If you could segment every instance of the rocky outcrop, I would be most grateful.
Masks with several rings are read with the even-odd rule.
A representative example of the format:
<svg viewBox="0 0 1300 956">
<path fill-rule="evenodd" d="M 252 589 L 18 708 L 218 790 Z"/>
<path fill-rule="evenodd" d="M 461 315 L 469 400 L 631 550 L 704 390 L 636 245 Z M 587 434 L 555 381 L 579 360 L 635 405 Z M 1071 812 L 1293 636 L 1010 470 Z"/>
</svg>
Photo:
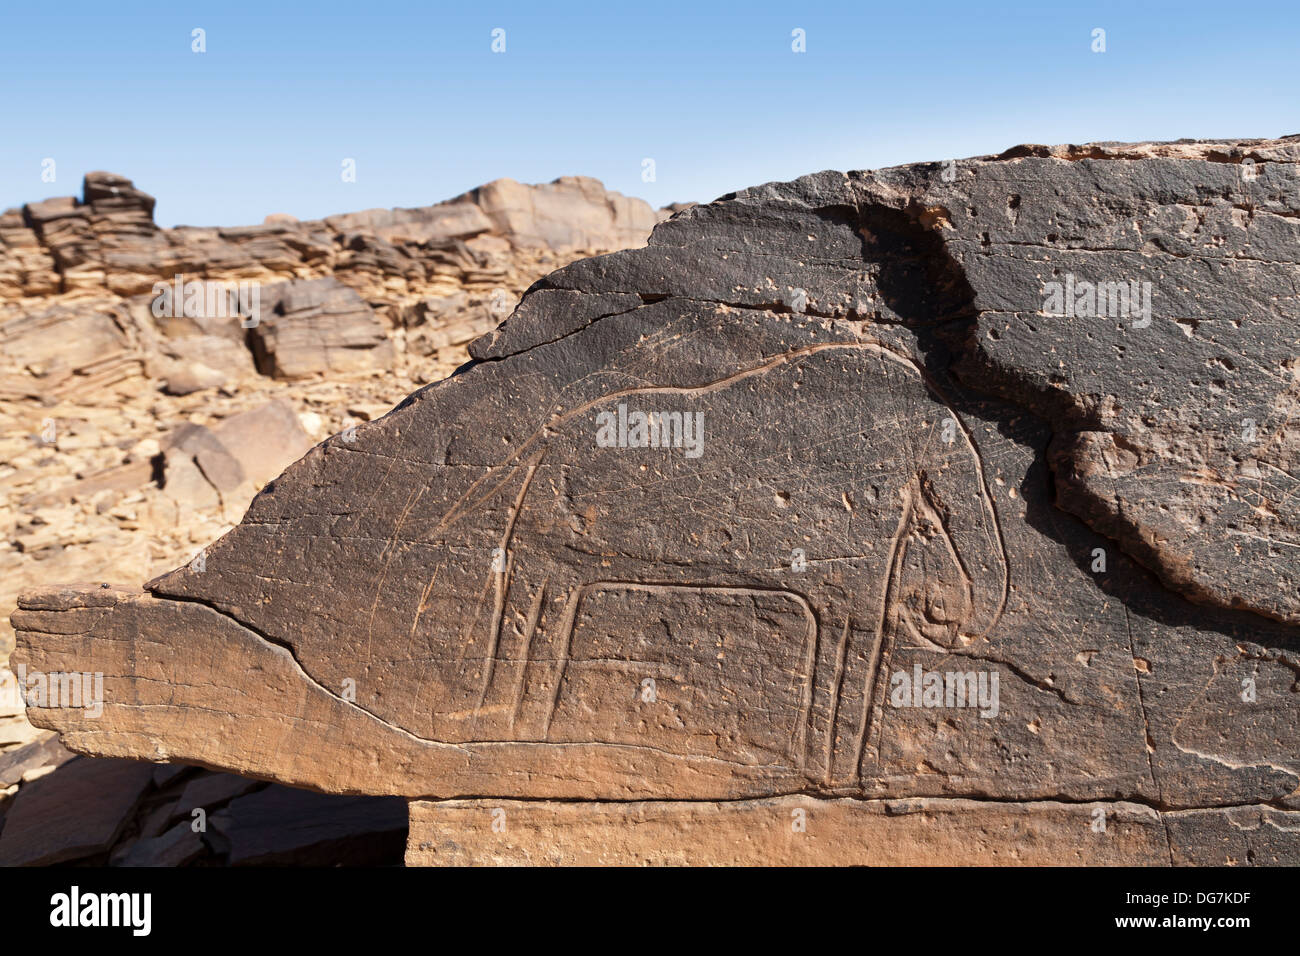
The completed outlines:
<svg viewBox="0 0 1300 956">
<path fill-rule="evenodd" d="M 16 795 L 0 802 L 0 866 L 85 865 L 124 867 L 243 865 L 393 865 L 401 863 L 408 828 L 405 802 L 395 798 L 330 796 L 186 766 L 73 756 L 48 733 L 42 739 L 0 757 L 0 794 L 16 789 Z"/>
<path fill-rule="evenodd" d="M 141 796 L 129 776 L 103 778 L 109 812 L 80 822 L 58 809 L 79 796 L 78 776 L 101 773 L 88 758 L 61 769 L 71 754 L 26 721 L 15 674 L 4 667 L 14 638 L 8 622 L 18 591 L 51 581 L 145 580 L 182 562 L 204 563 L 203 548 L 241 518 L 251 497 L 321 438 L 383 414 L 419 384 L 442 377 L 466 361 L 465 343 L 495 326 L 534 279 L 580 254 L 643 243 L 654 221 L 668 213 L 603 191 L 594 180 L 567 180 L 538 188 L 500 182 L 487 191 L 525 197 L 542 192 L 536 216 L 489 217 L 468 197 L 424 209 L 369 212 L 313 224 L 278 215 L 255 227 L 157 229 L 152 220 L 153 200 L 120 176 L 91 174 L 82 198 L 35 203 L 0 215 L 0 552 L 0 860 L 11 863 L 108 862 L 114 865 L 200 865 L 249 862 L 302 863 L 325 856 L 339 862 L 398 862 L 406 828 L 391 829 L 393 802 L 369 825 L 371 799 L 296 795 L 264 814 L 256 801 L 236 802 L 205 835 L 162 817 L 155 804 L 176 802 L 182 783 L 158 782 Z M 190 780 L 258 785 L 244 778 L 191 770 Z M 186 795 L 183 800 L 210 810 L 225 803 Z M 296 818 L 298 825 L 279 833 L 277 812 Z M 566 215 L 573 220 L 572 242 L 562 234 Z M 61 831 L 58 841 L 40 835 L 49 826 Z"/>
<path fill-rule="evenodd" d="M 145 367 L 145 352 L 140 346 L 138 328 L 131 320 L 129 310 L 120 303 L 94 303 L 75 306 L 56 304 L 0 320 L 0 360 L 5 370 L 0 372 L 0 397 L 13 400 L 35 399 L 53 402 L 68 397 L 103 392 L 131 380 L 139 382 Z"/>
<path fill-rule="evenodd" d="M 417 209 L 372 210 L 327 218 L 326 224 L 341 235 L 366 230 L 384 242 L 399 243 L 473 239 L 487 235 L 501 236 L 515 249 L 544 249 L 556 252 L 567 252 L 625 248 L 640 245 L 662 216 L 642 201 L 606 191 L 601 183 L 593 178 L 567 176 L 548 184 L 524 185 L 510 179 L 500 179 L 441 204 Z"/>
<path fill-rule="evenodd" d="M 532 281 L 577 256 L 644 242 L 654 222 L 669 213 L 604 190 L 595 180 L 568 178 L 539 187 L 501 181 L 457 199 L 421 209 L 375 210 L 308 223 L 278 214 L 252 227 L 161 229 L 153 221 L 154 200 L 120 175 L 91 173 L 81 196 L 35 202 L 0 215 L 0 529 L 0 616 L 6 621 L 18 589 L 48 580 L 93 580 L 112 568 L 115 579 L 147 578 L 187 559 L 240 517 L 250 495 L 306 449 L 296 438 L 285 445 L 271 474 L 233 495 L 175 459 L 170 491 L 155 459 L 189 425 L 214 428 L 272 402 L 288 402 L 313 441 L 384 413 L 421 383 L 442 378 L 467 360 L 466 343 L 497 325 Z M 0 666 L 10 650 L 12 631 L 0 622 Z"/>
<path fill-rule="evenodd" d="M 108 757 L 192 761 L 294 786 L 413 799 L 409 862 L 1055 862 L 1115 863 L 1300 863 L 1300 711 L 1293 405 L 1300 219 L 1300 138 L 1286 140 L 1015 149 L 996 157 L 846 174 L 829 172 L 732 194 L 661 223 L 647 247 L 574 262 L 537 282 L 503 325 L 470 346 L 475 362 L 374 421 L 320 444 L 257 495 L 242 523 L 192 563 L 137 588 L 43 589 L 20 599 L 16 661 L 39 673 L 94 670 L 105 676 L 102 716 L 59 701 L 32 714 L 74 750 Z"/>
<path fill-rule="evenodd" d="M 393 352 L 387 329 L 356 291 L 331 278 L 301 280 L 278 287 L 260 305 L 268 314 L 260 317 L 252 332 L 254 352 L 262 371 L 278 378 L 299 379 L 322 373 L 332 373 L 392 368 Z"/>
<path fill-rule="evenodd" d="M 92 396 L 108 387 L 160 379 L 177 395 L 245 380 L 254 368 L 247 355 L 250 346 L 264 375 L 293 379 L 346 372 L 391 370 L 412 319 L 444 313 L 460 297 L 469 307 L 492 301 L 493 320 L 453 323 L 415 332 L 440 339 L 440 375 L 464 361 L 463 344 L 495 325 L 532 280 L 576 256 L 642 245 L 655 223 L 670 213 L 606 190 L 594 179 L 573 176 L 533 187 L 502 179 L 444 203 L 417 209 L 372 210 L 306 222 L 278 214 L 250 227 L 161 229 L 153 222 L 154 199 L 119 175 L 98 172 L 86 175 L 82 199 L 63 197 L 28 204 L 0 215 L 0 397 L 44 399 Z M 256 317 L 250 313 L 249 286 L 257 289 Z"/>
<path fill-rule="evenodd" d="M 246 279 L 352 273 L 374 284 L 404 289 L 474 270 L 483 278 L 503 277 L 505 251 L 530 250 L 561 254 L 621 249 L 642 243 L 655 224 L 665 216 L 642 201 L 606 191 L 597 179 L 567 176 L 548 184 L 528 186 L 503 178 L 450 201 L 423 208 L 363 211 L 307 222 L 276 214 L 259 226 L 161 229 L 153 221 L 155 200 L 122 175 L 94 171 L 85 177 L 82 198 L 60 197 L 5 211 L 0 221 L 0 290 L 7 299 L 44 296 L 56 291 L 110 292 L 124 297 L 151 292 L 155 281 L 171 281 L 176 274 L 208 279 Z"/>
</svg>

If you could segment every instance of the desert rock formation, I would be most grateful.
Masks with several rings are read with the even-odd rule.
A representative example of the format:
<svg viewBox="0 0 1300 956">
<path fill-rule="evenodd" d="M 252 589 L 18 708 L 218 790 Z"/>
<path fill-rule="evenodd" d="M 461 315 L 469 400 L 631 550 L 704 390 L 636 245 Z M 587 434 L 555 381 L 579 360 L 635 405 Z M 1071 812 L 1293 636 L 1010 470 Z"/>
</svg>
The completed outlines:
<svg viewBox="0 0 1300 956">
<path fill-rule="evenodd" d="M 165 835 L 152 832 L 154 804 L 178 801 L 186 782 L 222 776 L 194 768 L 184 780 L 150 780 L 108 770 L 95 787 L 120 790 L 123 802 L 82 827 L 65 818 L 68 846 L 17 837 L 35 819 L 48 838 L 50 814 L 85 791 L 80 767 L 49 733 L 29 725 L 5 662 L 13 645 L 8 619 L 19 591 L 57 581 L 142 581 L 192 559 L 202 565 L 202 549 L 239 521 L 255 493 L 321 439 L 380 416 L 422 383 L 440 379 L 468 360 L 465 343 L 496 326 L 531 282 L 573 258 L 644 243 L 653 224 L 671 213 L 604 190 L 597 181 L 573 176 L 537 187 L 500 180 L 446 203 L 418 209 L 370 210 L 306 223 L 275 214 L 256 227 L 161 229 L 153 221 L 154 200 L 120 175 L 91 173 L 81 196 L 36 202 L 0 215 L 0 574 L 0 819 L 18 820 L 0 840 L 0 862 L 126 859 L 130 848 Z M 166 844 L 166 860 L 263 860 L 218 847 L 216 826 L 205 836 Z M 239 313 L 240 294 L 256 294 L 257 322 Z M 334 835 L 329 841 L 345 859 L 362 860 Z M 187 304 L 186 289 L 197 285 L 204 295 Z M 225 802 L 209 800 L 201 805 L 217 812 Z M 311 859 L 309 844 L 292 859 Z M 130 860 L 150 859 L 141 848 Z"/>
<path fill-rule="evenodd" d="M 532 281 L 575 257 L 643 244 L 655 222 L 670 213 L 604 190 L 596 180 L 570 176 L 539 187 L 499 180 L 449 202 L 417 209 L 371 210 L 308 223 L 277 215 L 254 227 L 161 229 L 153 223 L 154 200 L 120 175 L 94 172 L 86 177 L 81 201 L 70 197 L 29 204 L 0 215 L 0 479 L 3 487 L 0 608 L 6 620 L 19 587 L 52 580 L 90 580 L 117 566 L 115 579 L 142 580 L 175 565 L 240 518 L 252 492 L 215 509 L 208 506 L 221 488 L 200 488 L 200 499 L 168 501 L 162 454 L 189 425 L 212 426 L 277 399 L 291 405 L 307 434 L 261 436 L 262 446 L 285 443 L 271 469 L 254 483 L 258 489 L 316 441 L 385 412 L 420 384 L 444 377 L 467 360 L 466 343 L 495 326 Z M 185 295 L 170 296 L 179 276 L 181 288 L 193 282 L 238 293 L 242 285 L 257 288 L 258 321 L 252 324 L 224 306 L 186 310 Z M 225 431 L 241 431 L 235 443 L 258 441 L 258 429 L 235 420 Z M 7 622 L 0 626 L 0 659 L 12 645 Z M 155 308 L 159 287 L 169 296 L 164 310 Z"/>
<path fill-rule="evenodd" d="M 408 862 L 933 862 L 1300 863 L 1300 545 L 1295 477 L 1300 238 L 1300 137 L 1283 140 L 1016 148 L 996 157 L 808 177 L 744 190 L 661 222 L 646 247 L 573 262 L 536 283 L 501 327 L 471 344 L 472 364 L 414 393 L 389 413 L 318 445 L 259 493 L 240 524 L 191 564 L 135 587 L 41 588 L 20 598 L 16 661 L 37 672 L 103 671 L 106 704 L 96 719 L 66 704 L 31 711 L 73 750 L 107 757 L 188 761 L 303 788 L 412 799 Z"/>
</svg>

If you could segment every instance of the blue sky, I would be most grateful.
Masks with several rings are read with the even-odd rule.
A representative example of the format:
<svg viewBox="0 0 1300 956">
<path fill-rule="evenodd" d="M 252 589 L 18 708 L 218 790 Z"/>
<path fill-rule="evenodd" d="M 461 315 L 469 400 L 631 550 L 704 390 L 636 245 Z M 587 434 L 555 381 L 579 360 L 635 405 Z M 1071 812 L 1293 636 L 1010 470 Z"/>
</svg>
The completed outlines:
<svg viewBox="0 0 1300 956">
<path fill-rule="evenodd" d="M 74 2 L 8 3 L 0 11 L 0 209 L 47 196 L 78 194 L 83 173 L 98 168 L 125 174 L 157 197 L 160 224 L 227 225 L 253 223 L 275 211 L 307 218 L 372 207 L 428 205 L 503 175 L 531 183 L 579 173 L 655 203 L 710 199 L 737 188 L 829 168 L 867 168 L 996 152 L 1014 144 L 1300 133 L 1300 3 L 981 3 L 926 0 L 909 3 L 679 3 L 662 0 L 639 4 L 368 2 Z M 192 29 L 205 29 L 207 53 L 191 52 Z M 491 52 L 493 28 L 506 30 L 506 52 Z M 1106 53 L 1091 52 L 1093 29 L 1106 30 Z M 792 53 L 791 30 L 806 32 L 806 53 Z M 45 158 L 56 160 L 56 183 L 40 181 Z M 343 159 L 356 160 L 356 182 L 342 182 Z M 645 158 L 655 160 L 655 181 L 641 178 Z"/>
</svg>

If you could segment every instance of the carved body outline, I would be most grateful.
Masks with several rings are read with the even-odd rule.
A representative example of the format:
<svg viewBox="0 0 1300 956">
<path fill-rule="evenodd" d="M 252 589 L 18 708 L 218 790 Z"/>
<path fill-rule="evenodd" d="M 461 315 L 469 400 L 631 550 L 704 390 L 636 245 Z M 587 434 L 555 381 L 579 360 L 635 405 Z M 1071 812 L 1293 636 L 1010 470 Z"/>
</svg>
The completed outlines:
<svg viewBox="0 0 1300 956">
<path fill-rule="evenodd" d="M 534 448 L 549 434 L 592 409 L 626 397 L 656 394 L 696 395 L 716 391 L 748 377 L 764 374 L 795 360 L 826 350 L 865 350 L 884 357 L 917 376 L 931 396 L 951 414 L 974 465 L 981 502 L 996 540 L 1001 582 L 996 608 L 981 632 L 986 638 L 992 634 L 1005 610 L 1009 594 L 1010 567 L 1001 525 L 977 446 L 968 426 L 930 375 L 910 357 L 876 340 L 864 339 L 853 342 L 820 343 L 783 352 L 760 363 L 699 386 L 640 386 L 610 391 L 553 416 L 516 447 L 515 453 L 472 483 L 444 515 L 435 530 L 441 532 L 511 485 L 521 469 L 527 469 L 523 486 L 512 508 L 502 547 L 507 550 L 506 571 L 494 573 L 489 587 L 497 587 L 498 603 L 504 601 L 514 569 L 514 560 L 508 549 L 511 531 L 526 502 L 533 475 L 547 452 L 545 448 Z M 886 621 L 897 567 L 906 549 L 905 536 L 896 535 L 880 589 L 876 633 L 865 685 L 863 712 L 852 739 L 852 778 L 860 787 L 867 740 L 874 726 L 879 734 L 879 721 L 871 719 L 878 708 L 879 675 L 887 665 L 897 641 Z M 811 695 L 816 693 L 815 663 L 825 633 L 833 621 L 819 613 L 809 594 L 790 588 L 755 587 L 753 581 L 738 581 L 729 584 L 673 582 L 664 585 L 702 589 L 784 591 L 808 607 L 817 626 L 813 644 L 814 670 L 807 676 Z M 651 582 L 629 582 L 594 579 L 579 584 L 567 597 L 560 642 L 566 649 L 571 643 L 581 597 L 597 585 L 649 586 Z M 825 767 L 819 781 L 830 786 L 833 775 L 831 753 L 835 748 L 840 688 L 832 688 L 832 717 L 826 732 Z M 812 746 L 811 703 L 798 735 L 805 742 L 795 763 L 800 772 L 807 768 Z M 565 660 L 557 668 L 551 711 L 561 692 Z M 491 682 L 495 659 L 487 663 L 480 706 Z M 852 619 L 846 615 L 839 653 L 843 653 Z M 905 504 L 898 528 L 901 534 L 910 519 L 909 505 Z M 516 692 L 511 727 L 517 719 L 521 695 Z M 493 628 L 500 629 L 502 617 L 494 612 Z M 917 484 L 924 474 L 918 470 L 908 487 Z M 545 743 L 550 724 L 548 720 L 539 743 Z M 499 648 L 499 630 L 490 647 Z M 485 485 L 491 485 L 480 494 L 475 494 Z"/>
</svg>

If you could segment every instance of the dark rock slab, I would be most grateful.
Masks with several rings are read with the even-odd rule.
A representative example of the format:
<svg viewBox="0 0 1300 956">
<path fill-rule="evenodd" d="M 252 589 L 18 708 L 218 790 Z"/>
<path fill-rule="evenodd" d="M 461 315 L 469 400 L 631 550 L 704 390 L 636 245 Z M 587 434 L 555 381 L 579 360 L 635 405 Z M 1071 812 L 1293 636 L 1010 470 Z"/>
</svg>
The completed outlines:
<svg viewBox="0 0 1300 956">
<path fill-rule="evenodd" d="M 157 837 L 141 839 L 130 843 L 119 852 L 115 852 L 110 860 L 111 865 L 125 867 L 170 867 L 183 866 L 203 854 L 206 848 L 200 835 L 193 828 L 189 821 L 178 824 Z"/>
<path fill-rule="evenodd" d="M 153 778 L 155 785 L 161 788 L 166 787 L 188 772 L 192 772 L 194 768 L 183 764 L 169 763 L 165 763 L 155 766 Z"/>
<path fill-rule="evenodd" d="M 260 792 L 240 798 L 209 818 L 210 839 L 231 865 L 299 865 L 303 866 L 378 865 L 400 860 L 407 833 L 406 801 L 396 798 L 356 796 L 339 797 L 273 785 Z"/>
<path fill-rule="evenodd" d="M 1018 158 L 986 170 L 972 164 L 950 185 L 910 169 L 894 180 L 918 191 L 916 202 L 942 216 L 945 248 L 973 290 L 976 310 L 962 372 L 967 382 L 1033 405 L 1053 422 L 1055 433 L 1049 454 L 1060 506 L 1080 516 L 1190 599 L 1300 624 L 1300 514 L 1296 505 L 1300 432 L 1294 423 L 1300 386 L 1300 304 L 1293 291 L 1300 260 L 1300 140 L 1237 146 L 1207 146 L 1169 158 L 1150 148 L 1125 158 Z"/>
<path fill-rule="evenodd" d="M 139 825 L 138 831 L 135 835 L 135 839 L 152 839 L 163 835 L 172 823 L 174 818 L 181 815 L 175 813 L 179 799 L 173 796 L 169 799 L 165 799 L 150 809 L 136 814 Z M 119 846 L 115 853 L 122 851 L 123 847 Z"/>
<path fill-rule="evenodd" d="M 52 671 L 82 662 L 106 673 L 103 718 L 52 707 L 32 716 L 87 753 L 183 760 L 326 791 L 447 799 L 737 801 L 800 793 L 821 799 L 1034 802 L 1034 816 L 1093 801 L 1147 808 L 1166 861 L 1204 862 L 1249 830 L 1260 859 L 1288 859 L 1297 839 L 1289 817 L 1226 815 L 1225 807 L 1291 811 L 1299 802 L 1300 565 L 1290 408 L 1298 330 L 1293 281 L 1300 258 L 1300 138 L 1286 140 L 1022 149 L 959 163 L 815 175 L 735 193 L 662 223 L 646 248 L 579 261 L 538 282 L 506 323 L 471 349 L 477 361 L 375 420 L 317 446 L 259 494 L 239 527 L 208 549 L 205 560 L 133 590 L 39 592 L 19 600 L 17 662 Z M 316 289 L 286 313 L 328 308 Z M 380 245 L 357 242 L 356 255 L 386 256 Z M 1254 421 L 1249 448 L 1232 428 Z"/>
<path fill-rule="evenodd" d="M 138 802 L 152 784 L 152 765 L 130 760 L 78 758 L 21 787 L 6 816 L 4 829 L 0 834 L 0 866 L 48 865 L 96 856 L 108 851 Z"/>
<path fill-rule="evenodd" d="M 62 746 L 57 735 L 49 735 L 0 755 L 0 789 L 6 788 L 20 781 L 25 773 L 48 766 L 58 766 L 76 756 Z"/>
<path fill-rule="evenodd" d="M 264 781 L 253 780 L 232 774 L 216 773 L 203 773 L 188 782 L 169 815 L 170 820 L 190 819 L 194 809 L 202 809 L 209 813 L 233 799 L 264 785 Z"/>
</svg>

